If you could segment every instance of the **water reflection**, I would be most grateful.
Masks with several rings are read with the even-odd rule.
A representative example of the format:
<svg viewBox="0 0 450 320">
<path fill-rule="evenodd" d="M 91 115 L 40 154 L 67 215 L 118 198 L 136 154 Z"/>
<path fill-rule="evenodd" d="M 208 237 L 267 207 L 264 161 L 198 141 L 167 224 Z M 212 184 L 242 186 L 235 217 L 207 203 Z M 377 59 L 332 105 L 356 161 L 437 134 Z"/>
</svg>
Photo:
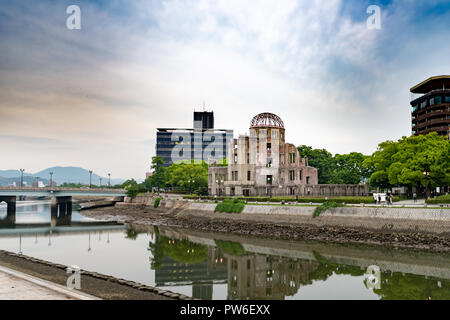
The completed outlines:
<svg viewBox="0 0 450 320">
<path fill-rule="evenodd" d="M 156 241 L 149 244 L 149 249 L 152 253 L 151 268 L 156 270 L 155 279 L 158 286 L 173 286 L 191 283 L 193 287 L 193 297 L 212 300 L 213 292 L 213 283 L 227 282 L 227 299 L 236 299 L 240 300 L 253 299 L 259 300 L 268 299 L 284 299 L 298 296 L 302 289 L 320 282 L 327 282 L 331 277 L 341 276 L 360 279 L 361 288 L 341 288 L 341 290 L 369 290 L 380 299 L 450 299 L 450 264 L 442 272 L 448 277 L 447 279 L 382 270 L 374 283 L 368 281 L 372 275 L 367 265 L 372 262 L 359 259 L 355 265 L 335 262 L 343 257 L 326 257 L 313 250 L 307 259 L 286 257 L 281 254 L 295 254 L 295 250 L 288 252 L 283 249 L 277 252 L 276 247 L 270 249 L 274 254 L 260 254 L 246 250 L 241 243 L 207 238 L 202 239 L 196 236 L 196 241 L 204 244 L 188 241 L 184 230 L 167 229 L 164 233 L 155 228 Z M 422 267 L 425 272 L 433 270 L 432 265 Z M 307 256 L 309 252 L 298 252 L 299 256 L 303 255 Z M 328 299 L 325 292 L 321 299 Z M 352 286 L 353 282 L 348 281 L 348 286 Z M 215 245 L 206 245 L 212 241 Z"/>
<path fill-rule="evenodd" d="M 0 226 L 0 249 L 7 250 L 66 265 L 76 264 L 84 269 L 159 287 L 203 299 L 412 299 L 450 299 L 450 255 L 385 249 L 378 247 L 348 246 L 251 238 L 164 227 L 124 226 L 85 218 L 78 211 L 73 211 L 69 223 L 67 217 L 52 225 L 49 204 L 38 203 L 20 207 L 15 218 L 15 224 Z M 379 270 L 379 274 L 370 270 Z"/>
</svg>

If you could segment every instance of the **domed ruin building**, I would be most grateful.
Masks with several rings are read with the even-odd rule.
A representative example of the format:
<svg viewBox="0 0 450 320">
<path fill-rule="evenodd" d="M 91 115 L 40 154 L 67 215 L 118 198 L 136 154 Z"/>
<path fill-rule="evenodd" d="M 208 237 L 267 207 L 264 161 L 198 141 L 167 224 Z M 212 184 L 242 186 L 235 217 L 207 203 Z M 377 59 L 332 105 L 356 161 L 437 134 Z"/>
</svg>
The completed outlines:
<svg viewBox="0 0 450 320">
<path fill-rule="evenodd" d="M 228 165 L 223 167 L 213 166 L 209 168 L 208 186 L 210 195 L 247 196 L 264 196 L 309 195 L 313 196 L 330 195 L 362 195 L 366 193 L 366 187 L 357 185 L 318 185 L 318 170 L 308 165 L 308 159 L 301 157 L 295 145 L 285 142 L 285 128 L 282 119 L 273 113 L 264 112 L 257 115 L 250 121 L 250 135 L 241 135 L 236 139 L 230 139 L 228 143 L 227 158 Z"/>
</svg>

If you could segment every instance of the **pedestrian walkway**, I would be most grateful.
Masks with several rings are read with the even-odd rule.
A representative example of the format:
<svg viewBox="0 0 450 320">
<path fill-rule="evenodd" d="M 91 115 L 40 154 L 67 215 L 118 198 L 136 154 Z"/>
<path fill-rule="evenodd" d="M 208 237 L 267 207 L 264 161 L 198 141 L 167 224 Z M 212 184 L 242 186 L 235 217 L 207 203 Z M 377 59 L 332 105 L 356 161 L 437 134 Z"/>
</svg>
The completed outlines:
<svg viewBox="0 0 450 320">
<path fill-rule="evenodd" d="M 29 275 L 7 268 L 0 266 L 0 300 L 93 300 L 98 298 L 79 292 L 76 292 L 67 288 Z"/>
</svg>

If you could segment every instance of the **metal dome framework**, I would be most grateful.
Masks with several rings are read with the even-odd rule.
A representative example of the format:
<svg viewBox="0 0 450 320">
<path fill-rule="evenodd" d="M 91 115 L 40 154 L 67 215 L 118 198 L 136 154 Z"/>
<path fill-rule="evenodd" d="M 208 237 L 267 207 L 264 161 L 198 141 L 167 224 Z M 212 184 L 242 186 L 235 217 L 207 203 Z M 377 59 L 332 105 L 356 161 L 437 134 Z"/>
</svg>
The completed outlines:
<svg viewBox="0 0 450 320">
<path fill-rule="evenodd" d="M 252 118 L 250 125 L 250 128 L 276 128 L 285 129 L 284 124 L 281 118 L 278 116 L 272 113 L 264 112 L 266 113 L 261 113 Z"/>
</svg>

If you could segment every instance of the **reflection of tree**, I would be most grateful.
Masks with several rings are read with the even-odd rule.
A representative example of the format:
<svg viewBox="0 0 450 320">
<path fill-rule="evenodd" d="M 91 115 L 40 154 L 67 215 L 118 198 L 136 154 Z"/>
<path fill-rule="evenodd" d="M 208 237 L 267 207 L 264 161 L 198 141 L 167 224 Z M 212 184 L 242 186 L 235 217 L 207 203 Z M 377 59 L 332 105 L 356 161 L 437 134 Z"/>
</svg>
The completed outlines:
<svg viewBox="0 0 450 320">
<path fill-rule="evenodd" d="M 180 263 L 195 264 L 205 261 L 208 256 L 208 246 L 193 243 L 185 239 L 181 240 L 173 240 L 158 234 L 156 234 L 155 243 L 150 242 L 148 250 L 150 250 L 152 254 L 151 268 L 156 270 L 162 266 L 163 260 L 166 256 L 170 257 L 173 260 Z"/>
<path fill-rule="evenodd" d="M 138 236 L 138 234 L 137 230 L 133 227 L 128 227 L 130 228 L 127 228 L 125 232 L 126 234 L 126 238 L 132 240 L 136 240 Z"/>
<path fill-rule="evenodd" d="M 382 300 L 425 300 L 429 299 L 438 300 L 450 300 L 450 281 L 430 278 L 424 278 L 423 276 L 408 274 L 404 275 L 401 273 L 396 272 L 394 273 L 386 272 L 382 274 L 381 289 L 375 289 L 374 292 L 380 296 Z"/>
<path fill-rule="evenodd" d="M 343 274 L 355 276 L 364 276 L 365 271 L 360 269 L 360 267 L 354 266 L 344 265 L 333 262 L 325 258 L 315 251 L 312 252 L 317 262 L 319 262 L 319 266 L 313 271 L 309 274 L 309 278 L 307 282 L 301 284 L 312 284 L 312 280 L 322 280 L 324 281 L 334 274 Z"/>
<path fill-rule="evenodd" d="M 241 243 L 229 241 L 215 240 L 215 242 L 216 246 L 222 250 L 222 252 L 232 255 L 243 255 L 247 254 Z"/>
</svg>

